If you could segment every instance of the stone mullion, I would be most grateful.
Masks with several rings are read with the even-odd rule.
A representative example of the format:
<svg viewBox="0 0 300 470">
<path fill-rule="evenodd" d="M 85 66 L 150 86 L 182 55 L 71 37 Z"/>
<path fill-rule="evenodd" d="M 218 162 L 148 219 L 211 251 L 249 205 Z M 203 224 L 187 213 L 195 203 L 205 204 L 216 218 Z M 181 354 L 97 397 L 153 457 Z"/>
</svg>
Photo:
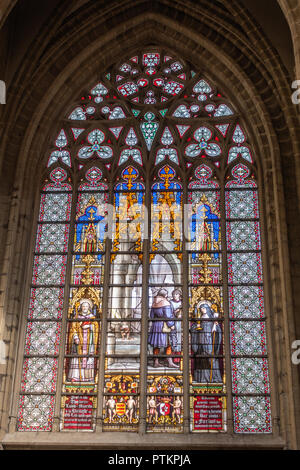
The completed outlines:
<svg viewBox="0 0 300 470">
<path fill-rule="evenodd" d="M 112 246 L 112 242 L 111 238 L 113 233 L 112 227 L 108 226 L 108 232 L 106 240 L 105 251 L 104 277 L 103 284 L 102 310 L 101 327 L 100 355 L 98 369 L 98 384 L 96 422 L 96 432 L 100 432 L 103 431 L 103 410 L 105 375 L 105 362 L 106 350 L 107 328 L 108 307 L 109 293 L 110 267 L 110 259 Z M 111 181 L 109 187 L 109 204 L 113 205 L 113 186 Z M 113 220 L 109 220 L 109 223 L 113 223 Z"/>
<path fill-rule="evenodd" d="M 75 221 L 77 201 L 78 193 L 76 190 L 76 186 L 74 183 L 73 187 L 71 207 L 71 213 L 69 225 L 69 234 L 67 258 L 65 277 L 63 309 L 63 313 L 61 323 L 62 326 L 60 334 L 60 341 L 58 357 L 57 375 L 56 398 L 54 413 L 53 431 L 57 432 L 60 430 L 61 414 L 61 403 L 62 387 L 64 367 L 66 334 L 70 293 L 71 274 L 72 266 L 72 257 L 74 241 L 75 227 Z"/>
<path fill-rule="evenodd" d="M 183 275 L 182 284 L 182 301 L 183 307 L 182 320 L 183 342 L 183 368 L 182 372 L 183 376 L 183 430 L 185 434 L 190 433 L 190 370 L 189 337 L 189 255 L 187 248 L 188 240 L 186 240 L 186 231 L 188 235 L 188 231 L 186 225 L 188 222 L 185 217 L 185 206 L 188 202 L 187 180 L 186 182 L 185 180 L 182 197 L 183 204 L 182 211 L 182 222 L 183 220 L 182 229 L 182 277 Z"/>
<path fill-rule="evenodd" d="M 140 352 L 141 350 L 140 363 L 140 392 L 139 433 L 143 435 L 146 431 L 147 405 L 147 383 L 148 365 L 147 351 L 149 307 L 149 263 L 150 249 L 151 227 L 151 195 L 150 184 L 149 177 L 146 183 L 145 200 L 144 228 L 143 232 L 144 236 L 143 245 L 143 253 L 142 296 L 142 306 Z"/>
</svg>

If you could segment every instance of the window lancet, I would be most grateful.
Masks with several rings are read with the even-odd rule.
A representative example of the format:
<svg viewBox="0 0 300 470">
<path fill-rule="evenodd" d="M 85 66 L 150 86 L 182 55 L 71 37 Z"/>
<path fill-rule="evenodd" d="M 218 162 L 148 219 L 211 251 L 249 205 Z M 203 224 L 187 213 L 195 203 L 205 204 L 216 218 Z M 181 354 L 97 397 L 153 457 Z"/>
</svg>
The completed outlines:
<svg viewBox="0 0 300 470">
<path fill-rule="evenodd" d="M 229 420 L 235 433 L 272 433 L 264 300 L 262 253 L 256 160 L 241 116 L 207 76 L 193 70 L 189 64 L 165 51 L 154 48 L 121 61 L 103 74 L 67 112 L 63 128 L 57 130 L 47 158 L 47 176 L 42 186 L 27 320 L 17 426 L 17 431 L 53 431 L 55 417 L 59 422 L 59 431 L 138 431 L 143 421 L 147 432 L 183 433 L 187 416 L 191 433 L 229 433 Z"/>
</svg>

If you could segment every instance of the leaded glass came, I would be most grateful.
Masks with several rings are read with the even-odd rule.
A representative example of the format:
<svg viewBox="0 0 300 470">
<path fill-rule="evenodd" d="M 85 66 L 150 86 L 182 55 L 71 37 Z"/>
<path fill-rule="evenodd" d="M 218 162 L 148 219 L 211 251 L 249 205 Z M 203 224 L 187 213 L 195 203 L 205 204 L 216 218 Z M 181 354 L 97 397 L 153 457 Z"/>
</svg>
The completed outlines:
<svg viewBox="0 0 300 470">
<path fill-rule="evenodd" d="M 266 315 L 264 309 L 264 274 L 257 161 L 242 117 L 209 77 L 192 71 L 190 64 L 164 50 L 153 48 L 125 59 L 106 70 L 68 112 L 45 159 L 47 175 L 42 184 L 28 305 L 17 427 L 18 431 L 128 432 L 169 433 L 272 433 Z"/>
</svg>

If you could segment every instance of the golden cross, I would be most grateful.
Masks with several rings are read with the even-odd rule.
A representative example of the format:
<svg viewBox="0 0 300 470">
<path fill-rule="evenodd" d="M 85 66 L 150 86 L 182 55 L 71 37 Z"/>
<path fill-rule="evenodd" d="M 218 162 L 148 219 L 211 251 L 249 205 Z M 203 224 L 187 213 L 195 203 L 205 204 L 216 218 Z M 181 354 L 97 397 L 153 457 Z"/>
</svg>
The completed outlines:
<svg viewBox="0 0 300 470">
<path fill-rule="evenodd" d="M 166 167 L 165 170 L 165 174 L 163 174 L 162 173 L 161 178 L 165 180 L 165 185 L 167 190 L 168 189 L 170 185 L 169 182 L 169 180 L 174 178 L 174 173 L 170 172 L 170 168 L 168 167 Z"/>
<path fill-rule="evenodd" d="M 129 166 L 128 171 L 129 174 L 124 174 L 123 178 L 127 181 L 128 187 L 128 189 L 131 189 L 133 185 L 132 182 L 132 180 L 135 180 L 137 175 L 135 174 L 133 174 L 133 168 Z"/>
<path fill-rule="evenodd" d="M 93 221 L 94 219 L 94 215 L 96 212 L 96 210 L 92 208 L 90 210 L 90 215 L 89 220 Z"/>
</svg>

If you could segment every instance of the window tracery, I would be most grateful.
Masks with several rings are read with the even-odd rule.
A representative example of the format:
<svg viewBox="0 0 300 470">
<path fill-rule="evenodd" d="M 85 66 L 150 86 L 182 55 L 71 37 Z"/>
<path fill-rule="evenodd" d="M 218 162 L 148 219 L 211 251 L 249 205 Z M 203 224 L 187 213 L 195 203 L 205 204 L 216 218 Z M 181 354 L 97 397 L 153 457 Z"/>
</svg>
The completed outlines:
<svg viewBox="0 0 300 470">
<path fill-rule="evenodd" d="M 147 432 L 183 432 L 185 418 L 189 416 L 190 432 L 227 432 L 228 418 L 227 399 L 232 401 L 234 433 L 270 433 L 272 429 L 265 323 L 263 278 L 256 160 L 241 118 L 231 104 L 207 77 L 193 71 L 189 64 L 163 50 L 151 49 L 119 63 L 104 74 L 66 114 L 68 118 L 57 134 L 47 159 L 48 175 L 42 188 L 27 323 L 17 429 L 21 431 L 52 431 L 54 417 L 60 417 L 60 430 L 95 431 L 99 419 L 104 431 L 138 431 L 141 416 L 146 419 Z M 189 396 L 189 410 L 184 408 Z"/>
</svg>

